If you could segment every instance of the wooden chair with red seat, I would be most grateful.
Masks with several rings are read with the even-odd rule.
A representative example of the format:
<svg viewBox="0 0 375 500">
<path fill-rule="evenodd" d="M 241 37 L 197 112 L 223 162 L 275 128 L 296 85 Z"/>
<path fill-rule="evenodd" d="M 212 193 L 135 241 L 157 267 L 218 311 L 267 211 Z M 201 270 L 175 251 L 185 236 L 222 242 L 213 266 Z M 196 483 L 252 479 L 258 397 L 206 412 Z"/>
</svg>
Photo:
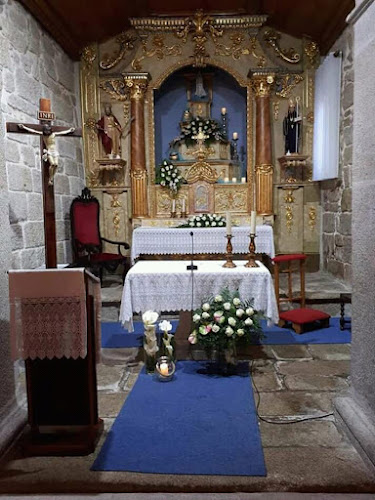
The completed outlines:
<svg viewBox="0 0 375 500">
<path fill-rule="evenodd" d="M 292 323 L 292 327 L 296 333 L 302 334 L 307 329 L 311 329 L 316 325 L 320 327 L 328 327 L 329 323 L 330 315 L 318 310 L 305 307 L 305 266 L 306 254 L 291 254 L 289 255 L 279 255 L 273 258 L 275 279 L 275 289 L 279 312 L 279 326 L 283 327 L 288 323 Z M 280 273 L 288 273 L 288 292 L 286 297 L 280 297 Z M 293 286 L 292 281 L 293 273 L 299 270 L 300 277 L 300 295 L 293 297 Z M 283 311 L 280 310 L 280 304 L 286 302 L 290 304 L 295 303 L 300 303 L 300 308 Z M 299 262 L 299 268 L 292 267 L 294 262 Z M 283 265 L 288 265 L 283 269 Z"/>
<path fill-rule="evenodd" d="M 129 243 L 110 240 L 101 236 L 99 223 L 100 209 L 99 201 L 91 193 L 89 189 L 85 187 L 80 195 L 73 200 L 70 209 L 71 228 L 73 257 L 74 261 L 73 265 L 92 268 L 94 272 L 98 271 L 101 281 L 103 276 L 103 268 L 110 272 L 115 272 L 117 268 L 121 263 L 124 267 L 123 277 L 129 268 L 129 257 L 121 253 L 121 246 L 125 250 L 130 248 Z M 117 253 L 113 253 L 103 252 L 103 241 L 117 246 Z"/>
</svg>

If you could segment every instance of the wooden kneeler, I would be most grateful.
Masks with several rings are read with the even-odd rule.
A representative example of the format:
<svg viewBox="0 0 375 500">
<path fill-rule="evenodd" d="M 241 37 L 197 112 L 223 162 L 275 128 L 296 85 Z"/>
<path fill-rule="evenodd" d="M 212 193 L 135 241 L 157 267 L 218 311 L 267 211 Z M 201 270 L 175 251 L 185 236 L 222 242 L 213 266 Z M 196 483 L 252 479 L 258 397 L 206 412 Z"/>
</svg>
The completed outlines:
<svg viewBox="0 0 375 500">
<path fill-rule="evenodd" d="M 318 310 L 305 307 L 305 266 L 306 254 L 291 254 L 289 255 L 282 255 L 276 256 L 273 260 L 275 267 L 275 289 L 279 312 L 279 326 L 284 327 L 290 323 L 295 332 L 299 334 L 303 333 L 306 329 L 310 330 L 315 324 L 321 328 L 329 327 L 329 323 L 330 315 L 324 312 Z M 292 276 L 294 272 L 299 270 L 292 267 L 293 262 L 299 262 L 300 286 L 300 295 L 293 296 Z M 288 292 L 287 297 L 280 297 L 280 273 L 288 273 Z M 290 304 L 295 303 L 300 303 L 300 308 L 286 311 L 280 311 L 280 304 L 286 302 Z M 280 269 L 283 263 L 287 264 L 287 269 Z"/>
</svg>

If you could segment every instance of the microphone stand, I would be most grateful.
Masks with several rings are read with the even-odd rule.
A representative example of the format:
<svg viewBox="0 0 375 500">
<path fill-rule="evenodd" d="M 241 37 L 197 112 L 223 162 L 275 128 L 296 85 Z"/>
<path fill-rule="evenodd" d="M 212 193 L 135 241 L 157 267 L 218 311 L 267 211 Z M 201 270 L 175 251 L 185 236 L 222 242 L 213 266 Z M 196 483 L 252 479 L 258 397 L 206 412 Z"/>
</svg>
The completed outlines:
<svg viewBox="0 0 375 500">
<path fill-rule="evenodd" d="M 191 264 L 186 267 L 187 270 L 189 270 L 193 271 L 198 269 L 198 267 L 197 266 L 193 264 L 194 247 L 193 238 L 194 234 L 192 230 L 190 233 L 190 235 L 192 239 L 191 241 L 192 241 L 191 259 Z"/>
</svg>

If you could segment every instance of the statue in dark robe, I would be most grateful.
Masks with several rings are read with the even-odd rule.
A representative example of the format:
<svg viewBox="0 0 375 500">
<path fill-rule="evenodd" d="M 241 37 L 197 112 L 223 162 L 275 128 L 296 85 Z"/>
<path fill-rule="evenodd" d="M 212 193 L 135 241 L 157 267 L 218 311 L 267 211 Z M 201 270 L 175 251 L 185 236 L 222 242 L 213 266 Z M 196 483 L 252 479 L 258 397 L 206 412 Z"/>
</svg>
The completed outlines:
<svg viewBox="0 0 375 500">
<path fill-rule="evenodd" d="M 292 98 L 289 101 L 288 111 L 283 121 L 283 132 L 285 140 L 285 154 L 299 153 L 299 141 L 301 129 L 301 118 L 299 115 L 299 111 L 294 102 Z"/>
</svg>

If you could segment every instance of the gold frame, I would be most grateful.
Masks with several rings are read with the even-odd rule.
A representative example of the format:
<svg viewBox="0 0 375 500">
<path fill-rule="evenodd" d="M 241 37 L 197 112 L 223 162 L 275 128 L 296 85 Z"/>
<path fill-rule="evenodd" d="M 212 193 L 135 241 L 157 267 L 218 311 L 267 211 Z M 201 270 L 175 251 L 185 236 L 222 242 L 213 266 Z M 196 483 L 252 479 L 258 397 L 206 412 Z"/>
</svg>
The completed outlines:
<svg viewBox="0 0 375 500">
<path fill-rule="evenodd" d="M 192 65 L 191 59 L 185 59 L 169 66 L 167 71 L 160 75 L 158 79 L 150 82 L 146 95 L 145 107 L 148 118 L 147 136 L 146 138 L 148 162 L 149 167 L 148 171 L 149 177 L 149 209 L 150 217 L 156 217 L 156 201 L 154 185 L 156 164 L 155 151 L 155 125 L 154 94 L 155 90 L 159 90 L 168 77 L 178 70 Z M 250 80 L 244 78 L 229 66 L 211 57 L 207 61 L 207 65 L 219 68 L 231 75 L 241 87 L 246 88 L 246 98 L 247 102 L 246 117 L 246 137 L 247 159 L 247 181 L 248 189 L 250 189 L 254 181 L 254 174 L 253 167 L 254 163 L 253 152 L 253 92 Z"/>
</svg>

